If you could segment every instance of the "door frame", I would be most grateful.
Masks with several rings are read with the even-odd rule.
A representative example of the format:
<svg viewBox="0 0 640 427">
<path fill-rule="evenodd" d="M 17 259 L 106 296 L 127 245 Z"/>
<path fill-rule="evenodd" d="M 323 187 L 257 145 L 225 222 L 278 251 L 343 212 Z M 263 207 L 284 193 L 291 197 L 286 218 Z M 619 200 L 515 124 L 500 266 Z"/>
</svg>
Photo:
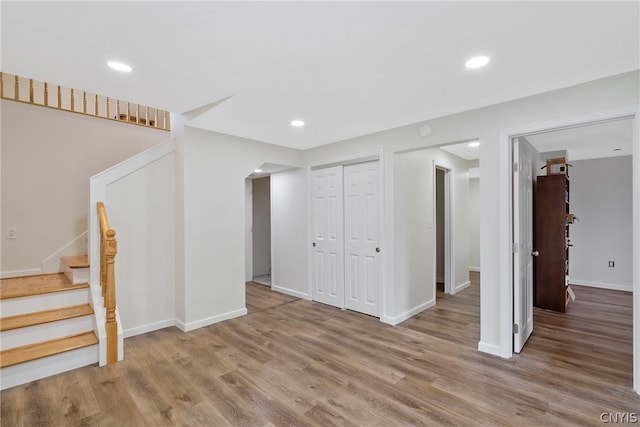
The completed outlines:
<svg viewBox="0 0 640 427">
<path fill-rule="evenodd" d="M 385 247 L 385 200 L 384 195 L 385 178 L 384 180 L 385 166 L 383 153 L 382 149 L 369 152 L 362 153 L 362 154 L 307 164 L 307 270 L 307 290 L 310 300 L 313 300 L 313 259 L 312 261 L 313 253 L 311 243 L 313 241 L 312 228 L 313 230 L 312 215 L 313 202 L 312 195 L 312 183 L 311 175 L 313 170 L 337 166 L 345 166 L 351 164 L 362 163 L 370 161 L 378 161 L 378 217 L 380 257 L 379 268 L 379 321 L 384 321 L 387 310 L 387 302 L 385 301 L 386 267 L 388 260 L 388 254 L 392 254 L 391 248 Z"/>
<path fill-rule="evenodd" d="M 452 166 L 441 160 L 433 160 L 433 216 L 436 228 L 437 226 L 437 219 L 436 174 L 438 169 L 444 171 L 444 272 L 444 293 L 452 295 L 456 293 L 456 286 L 452 283 L 455 276 L 455 262 L 452 233 L 453 206 L 454 184 L 452 178 L 454 175 L 454 170 Z M 434 278 L 434 301 L 436 300 L 437 264 L 437 228 L 434 233 L 435 236 L 434 241 L 434 266 L 433 270 Z"/>
<path fill-rule="evenodd" d="M 633 259 L 640 258 L 640 105 L 633 105 L 616 109 L 600 111 L 582 115 L 562 118 L 503 130 L 500 133 L 500 155 L 499 159 L 500 171 L 499 191 L 500 223 L 499 248 L 500 258 L 505 261 L 500 263 L 500 316 L 502 320 L 500 326 L 501 357 L 513 357 L 512 334 L 513 302 L 513 264 L 507 261 L 511 259 L 512 229 L 512 221 L 511 214 L 514 201 L 512 196 L 511 163 L 512 153 L 511 138 L 577 127 L 603 121 L 619 119 L 632 119 L 633 146 L 632 150 L 633 178 L 632 186 L 633 190 Z M 633 266 L 633 390 L 640 394 L 640 264 L 636 262 Z"/>
</svg>

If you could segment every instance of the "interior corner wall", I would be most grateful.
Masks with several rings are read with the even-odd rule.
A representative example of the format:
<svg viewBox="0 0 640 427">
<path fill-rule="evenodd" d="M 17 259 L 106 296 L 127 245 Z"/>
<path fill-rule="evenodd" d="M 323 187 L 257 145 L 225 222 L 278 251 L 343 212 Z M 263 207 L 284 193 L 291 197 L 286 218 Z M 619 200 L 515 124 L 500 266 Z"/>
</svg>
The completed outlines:
<svg viewBox="0 0 640 427">
<path fill-rule="evenodd" d="M 308 286 L 307 239 L 307 200 L 306 170 L 299 168 L 276 173 L 271 175 L 271 203 L 272 207 L 271 226 L 273 268 L 272 277 L 272 289 L 290 295 L 305 299 L 311 299 Z"/>
<path fill-rule="evenodd" d="M 184 137 L 184 248 L 185 330 L 189 330 L 245 314 L 245 178 L 255 169 L 267 162 L 301 168 L 302 158 L 300 151 L 284 147 L 272 145 L 186 126 Z M 304 240 L 307 236 L 297 236 Z"/>
<path fill-rule="evenodd" d="M 570 238 L 573 245 L 569 252 L 569 267 L 570 283 L 619 290 L 632 291 L 633 279 L 632 232 L 632 156 L 626 156 L 574 161 L 570 170 L 570 209 L 579 219 L 570 226 Z M 614 261 L 614 268 L 609 267 L 609 261 Z"/>
<path fill-rule="evenodd" d="M 266 177 L 258 178 L 252 180 L 252 229 L 253 277 L 269 274 L 271 270 L 271 192 L 271 178 L 267 175 Z"/>
<path fill-rule="evenodd" d="M 176 316 L 174 296 L 175 256 L 175 155 L 173 152 L 108 185 L 106 206 L 111 228 L 117 231 L 118 251 L 115 268 L 117 305 L 125 337 L 130 336 L 173 325 Z"/>
<path fill-rule="evenodd" d="M 452 213 L 451 238 L 454 254 L 452 262 L 455 268 L 452 284 L 455 289 L 466 286 L 468 279 L 468 235 L 467 222 L 468 174 L 467 161 L 442 150 L 435 148 L 396 153 L 394 157 L 394 197 L 395 271 L 394 290 L 396 297 L 393 317 L 401 320 L 435 304 L 436 286 L 435 244 L 436 240 L 435 195 L 435 175 L 434 162 L 445 165 L 451 168 L 452 199 L 451 204 Z"/>
<path fill-rule="evenodd" d="M 2 245 L 0 270 L 3 275 L 41 273 L 42 261 L 53 255 L 72 255 L 58 252 L 87 230 L 87 208 L 89 204 L 89 177 L 168 138 L 167 132 L 3 99 L 2 103 L 1 150 L 1 215 Z M 5 232 L 7 226 L 17 226 L 17 239 L 7 239 Z M 82 250 L 86 253 L 86 240 L 73 247 L 73 251 Z"/>
</svg>

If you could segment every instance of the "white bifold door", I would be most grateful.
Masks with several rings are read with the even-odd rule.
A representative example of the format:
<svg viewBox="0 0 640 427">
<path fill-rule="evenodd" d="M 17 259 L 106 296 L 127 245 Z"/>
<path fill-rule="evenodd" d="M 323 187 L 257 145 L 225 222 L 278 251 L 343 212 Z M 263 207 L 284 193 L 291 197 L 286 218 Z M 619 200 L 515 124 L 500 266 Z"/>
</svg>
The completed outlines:
<svg viewBox="0 0 640 427">
<path fill-rule="evenodd" d="M 312 292 L 314 300 L 341 308 L 345 308 L 375 316 L 380 316 L 380 270 L 378 180 L 379 161 L 368 162 L 313 170 L 312 175 L 312 211 L 313 231 Z"/>
</svg>

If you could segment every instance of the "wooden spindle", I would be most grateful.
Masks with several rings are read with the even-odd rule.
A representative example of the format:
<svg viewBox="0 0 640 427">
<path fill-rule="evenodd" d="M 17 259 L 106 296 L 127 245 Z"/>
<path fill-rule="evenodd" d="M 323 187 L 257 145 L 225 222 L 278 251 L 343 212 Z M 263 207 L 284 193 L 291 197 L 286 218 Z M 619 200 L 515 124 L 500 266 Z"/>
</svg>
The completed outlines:
<svg viewBox="0 0 640 427">
<path fill-rule="evenodd" d="M 4 73 L 0 72 L 0 98 L 4 98 L 4 85 L 3 74 Z"/>
<path fill-rule="evenodd" d="M 140 105 L 138 104 L 136 104 L 136 123 L 139 124 L 140 124 Z"/>
<path fill-rule="evenodd" d="M 71 93 L 70 97 L 71 103 L 71 111 L 75 111 L 75 103 L 74 88 L 70 89 Z"/>
<path fill-rule="evenodd" d="M 86 93 L 87 92 L 83 91 L 83 102 L 82 106 L 83 110 L 83 113 L 86 114 L 87 110 L 87 102 Z"/>
<path fill-rule="evenodd" d="M 128 101 L 127 104 L 126 121 L 129 122 L 130 120 L 130 104 Z"/>
<path fill-rule="evenodd" d="M 109 109 L 110 111 L 109 104 L 109 97 L 106 97 L 105 110 L 105 117 L 109 118 Z"/>
<path fill-rule="evenodd" d="M 62 100 L 61 87 L 59 84 L 57 87 L 57 108 L 60 109 L 61 109 Z"/>
<path fill-rule="evenodd" d="M 146 126 L 149 126 L 150 124 L 149 112 L 149 108 L 150 107 L 146 106 L 145 113 Z"/>
<path fill-rule="evenodd" d="M 33 79 L 29 79 L 29 101 L 30 103 L 34 103 L 34 84 Z"/>
<path fill-rule="evenodd" d="M 14 98 L 15 100 L 19 100 L 19 78 L 16 74 L 15 78 L 14 89 Z"/>
<path fill-rule="evenodd" d="M 99 109 L 98 96 L 99 95 L 95 94 L 94 109 L 94 114 L 95 116 L 99 116 Z"/>
<path fill-rule="evenodd" d="M 158 110 L 156 107 L 154 110 L 154 127 L 158 127 Z"/>
<path fill-rule="evenodd" d="M 163 129 L 167 129 L 167 113 L 165 110 L 163 113 Z"/>
<path fill-rule="evenodd" d="M 120 101 L 118 100 L 116 100 L 116 119 L 119 120 L 121 119 L 120 108 Z"/>
<path fill-rule="evenodd" d="M 46 81 L 44 84 L 44 105 L 47 106 L 49 105 L 48 100 L 49 102 L 48 84 Z"/>
</svg>

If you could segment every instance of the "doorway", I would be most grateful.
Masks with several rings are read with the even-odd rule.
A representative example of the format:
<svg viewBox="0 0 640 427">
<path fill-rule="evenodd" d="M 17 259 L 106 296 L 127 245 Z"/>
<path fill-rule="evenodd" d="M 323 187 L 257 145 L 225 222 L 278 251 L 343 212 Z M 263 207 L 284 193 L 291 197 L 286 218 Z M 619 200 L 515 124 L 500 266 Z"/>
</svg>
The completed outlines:
<svg viewBox="0 0 640 427">
<path fill-rule="evenodd" d="M 270 176 L 252 179 L 252 263 L 253 269 L 252 276 L 252 281 L 271 287 L 271 201 Z"/>
<path fill-rule="evenodd" d="M 452 264 L 451 241 L 451 227 L 452 223 L 450 202 L 451 184 L 451 169 L 435 164 L 434 171 L 434 182 L 435 188 L 434 192 L 435 226 L 436 266 L 435 270 L 436 274 L 436 295 L 440 292 L 447 294 L 454 294 L 452 283 L 452 275 L 451 268 Z"/>
<path fill-rule="evenodd" d="M 634 219 L 629 221 L 631 225 L 625 232 L 631 236 L 631 248 L 628 252 L 637 254 L 638 248 L 638 191 L 636 186 L 638 173 L 638 160 L 637 109 L 628 108 L 607 112 L 602 112 L 579 118 L 560 120 L 546 124 L 542 124 L 503 133 L 503 138 L 508 135 L 509 141 L 516 136 L 525 136 L 541 151 L 554 151 L 547 149 L 541 149 L 534 140 L 539 135 L 547 135 L 551 133 L 584 128 L 592 126 L 625 120 L 629 120 L 631 132 L 630 131 L 628 153 L 632 156 L 631 165 L 633 178 L 627 183 L 630 194 L 628 198 L 635 199 L 631 215 L 627 211 L 627 216 Z M 638 359 L 639 353 L 639 333 L 638 324 L 633 324 L 634 382 L 634 389 L 638 390 L 639 377 L 638 379 L 639 367 Z M 530 303 L 524 301 L 522 296 L 516 296 L 519 279 L 518 272 L 512 265 L 512 287 L 513 303 L 510 310 L 515 320 L 516 306 Z M 638 295 L 638 273 L 637 266 L 633 262 L 630 290 L 634 291 L 633 300 L 633 310 L 636 315 L 640 306 Z M 512 184 L 512 188 L 509 192 L 512 208 L 520 208 L 517 195 L 518 191 Z M 516 247 L 517 243 L 512 232 L 510 246 Z M 508 324 L 512 336 L 514 336 L 515 325 Z M 585 146 L 583 139 L 580 145 Z M 512 220 L 512 228 L 516 227 Z M 556 151 L 561 147 L 555 147 Z M 571 163 L 571 155 L 568 162 Z"/>
</svg>

